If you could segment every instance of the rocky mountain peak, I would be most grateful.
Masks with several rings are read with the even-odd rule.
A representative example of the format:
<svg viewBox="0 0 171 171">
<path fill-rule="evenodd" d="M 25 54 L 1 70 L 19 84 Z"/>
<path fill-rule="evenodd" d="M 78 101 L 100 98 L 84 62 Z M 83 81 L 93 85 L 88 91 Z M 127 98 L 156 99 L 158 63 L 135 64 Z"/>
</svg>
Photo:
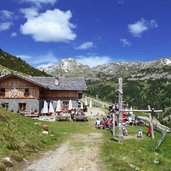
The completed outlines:
<svg viewBox="0 0 171 171">
<path fill-rule="evenodd" d="M 45 72 L 51 74 L 49 75 L 57 76 L 55 75 L 68 76 L 85 76 L 84 73 L 86 73 L 88 69 L 89 71 L 89 66 L 85 65 L 82 64 L 77 61 L 73 58 L 69 57 L 71 58 L 65 58 L 60 61 L 57 63 L 49 67 L 45 68 L 41 68 L 40 70 L 44 70 Z M 84 74 L 79 74 L 82 73 Z"/>
<path fill-rule="evenodd" d="M 140 80 L 149 79 L 170 78 L 171 73 L 170 75 L 171 58 L 163 58 L 156 60 L 145 62 L 120 62 L 101 65 L 95 66 L 97 67 L 91 68 L 86 65 L 84 65 L 72 58 L 66 58 L 61 60 L 61 61 L 54 65 L 43 70 L 46 72 L 51 75 L 55 76 L 61 74 L 59 75 L 66 76 L 81 76 L 86 78 L 87 79 L 91 79 L 95 80 L 100 79 L 103 77 L 103 79 L 109 77 L 109 78 L 116 77 L 126 77 L 134 80 L 137 79 L 142 79 Z"/>
</svg>

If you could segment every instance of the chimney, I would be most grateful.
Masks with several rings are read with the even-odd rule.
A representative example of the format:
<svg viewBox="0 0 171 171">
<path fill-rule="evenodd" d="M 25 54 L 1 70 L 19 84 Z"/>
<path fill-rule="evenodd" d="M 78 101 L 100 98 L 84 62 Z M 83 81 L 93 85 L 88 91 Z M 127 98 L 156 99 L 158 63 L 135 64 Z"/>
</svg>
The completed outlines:
<svg viewBox="0 0 171 171">
<path fill-rule="evenodd" d="M 59 77 L 55 77 L 55 86 L 58 86 L 59 84 Z"/>
</svg>

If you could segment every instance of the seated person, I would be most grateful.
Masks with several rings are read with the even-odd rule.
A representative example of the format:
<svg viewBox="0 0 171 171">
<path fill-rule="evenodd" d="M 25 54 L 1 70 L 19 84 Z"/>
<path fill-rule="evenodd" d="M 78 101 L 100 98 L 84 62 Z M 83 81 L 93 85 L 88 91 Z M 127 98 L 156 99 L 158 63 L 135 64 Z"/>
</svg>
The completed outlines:
<svg viewBox="0 0 171 171">
<path fill-rule="evenodd" d="M 133 121 L 131 117 L 129 115 L 128 120 L 129 125 L 132 125 L 133 123 Z"/>
<path fill-rule="evenodd" d="M 34 114 L 34 110 L 32 108 L 30 111 L 30 114 L 34 115 L 32 114 Z"/>
<path fill-rule="evenodd" d="M 96 128 L 100 128 L 100 119 L 98 118 L 96 118 L 95 128 L 96 126 Z"/>
<path fill-rule="evenodd" d="M 107 118 L 107 119 L 104 124 L 105 128 L 112 128 L 113 126 L 112 119 Z"/>
<path fill-rule="evenodd" d="M 102 121 L 100 121 L 100 129 L 104 129 L 104 122 Z"/>
</svg>

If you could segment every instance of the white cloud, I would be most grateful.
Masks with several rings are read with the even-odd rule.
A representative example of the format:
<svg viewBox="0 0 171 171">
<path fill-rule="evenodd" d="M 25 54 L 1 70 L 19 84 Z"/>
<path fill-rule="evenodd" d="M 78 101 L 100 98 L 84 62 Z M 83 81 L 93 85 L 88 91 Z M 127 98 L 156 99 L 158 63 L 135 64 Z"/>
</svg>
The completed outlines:
<svg viewBox="0 0 171 171">
<path fill-rule="evenodd" d="M 47 68 L 55 64 L 53 63 L 50 63 L 46 64 L 42 64 L 37 66 L 36 68 Z"/>
<path fill-rule="evenodd" d="M 49 4 L 54 5 L 55 4 L 57 0 L 22 0 L 19 2 L 25 2 L 30 4 L 30 3 L 35 5 L 39 7 L 44 4 L 45 5 Z"/>
<path fill-rule="evenodd" d="M 32 59 L 32 57 L 28 55 L 17 55 L 15 56 L 19 57 L 25 61 L 27 62 L 31 61 L 29 60 Z"/>
<path fill-rule="evenodd" d="M 100 65 L 106 64 L 111 62 L 113 60 L 108 56 L 97 56 L 93 55 L 95 56 L 80 56 L 76 57 L 76 60 L 81 63 L 85 65 L 87 65 L 91 67 L 94 67 Z"/>
<path fill-rule="evenodd" d="M 120 43 L 121 42 L 123 47 L 130 46 L 132 45 L 127 39 L 123 38 L 124 39 L 120 39 Z"/>
<path fill-rule="evenodd" d="M 157 28 L 158 27 L 158 23 L 154 20 L 150 20 L 150 24 L 151 28 Z"/>
<path fill-rule="evenodd" d="M 117 3 L 121 5 L 122 5 L 126 2 L 123 0 L 117 0 Z"/>
<path fill-rule="evenodd" d="M 30 18 L 27 18 L 27 22 L 25 24 L 21 25 L 20 29 L 22 33 L 22 34 L 31 35 L 32 37 L 35 41 L 44 42 L 65 42 L 73 40 L 76 38 L 76 34 L 74 33 L 72 29 L 76 28 L 75 27 L 69 20 L 71 19 L 72 15 L 70 11 L 67 11 L 65 12 L 58 9 L 54 9 L 56 10 L 48 10 L 44 13 L 39 14 Z M 25 16 L 28 17 L 28 16 L 29 15 Z"/>
<path fill-rule="evenodd" d="M 15 55 L 19 57 L 31 65 L 37 67 L 45 65 L 48 66 L 49 64 L 49 66 L 58 62 L 58 61 L 54 54 L 50 52 L 48 54 L 44 55 L 37 56 L 23 55 Z"/>
<path fill-rule="evenodd" d="M 134 24 L 130 24 L 128 25 L 128 29 L 131 34 L 136 37 L 141 37 L 142 33 L 148 30 L 153 28 L 157 28 L 158 26 L 157 22 L 154 20 L 152 20 L 148 21 L 142 18 L 143 19 L 141 19 L 135 23 Z"/>
<path fill-rule="evenodd" d="M 15 33 L 14 31 L 12 34 L 11 32 L 11 37 L 16 37 L 17 35 L 16 31 Z"/>
<path fill-rule="evenodd" d="M 12 22 L 2 22 L 4 23 L 0 23 L 0 31 L 4 31 L 9 29 L 12 25 Z"/>
<path fill-rule="evenodd" d="M 27 19 L 35 17 L 38 15 L 37 8 L 24 8 L 19 10 L 24 14 Z"/>
<path fill-rule="evenodd" d="M 94 47 L 94 43 L 92 42 L 85 42 L 83 43 L 79 46 L 74 49 L 84 50 L 89 49 Z"/>
<path fill-rule="evenodd" d="M 7 10 L 1 10 L 0 13 L 0 19 L 6 20 L 10 20 L 14 18 L 14 14 L 11 12 Z"/>
</svg>

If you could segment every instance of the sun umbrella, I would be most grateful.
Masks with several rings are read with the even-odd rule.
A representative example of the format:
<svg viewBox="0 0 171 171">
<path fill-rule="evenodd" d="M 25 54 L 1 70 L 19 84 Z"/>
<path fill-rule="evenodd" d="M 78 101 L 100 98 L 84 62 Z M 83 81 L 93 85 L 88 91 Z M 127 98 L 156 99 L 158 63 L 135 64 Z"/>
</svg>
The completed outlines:
<svg viewBox="0 0 171 171">
<path fill-rule="evenodd" d="M 90 99 L 89 107 L 92 108 L 92 100 Z"/>
<path fill-rule="evenodd" d="M 48 113 L 48 105 L 46 101 L 44 101 L 43 109 L 42 110 L 43 115 L 44 114 Z"/>
<path fill-rule="evenodd" d="M 61 110 L 61 101 L 59 99 L 57 102 L 56 112 L 60 112 Z"/>
<path fill-rule="evenodd" d="M 85 106 L 89 105 L 88 104 L 87 98 L 85 98 Z"/>
<path fill-rule="evenodd" d="M 72 105 L 72 100 L 69 100 L 69 105 L 68 109 L 71 110 L 73 108 Z"/>
<path fill-rule="evenodd" d="M 81 109 L 83 109 L 83 103 L 81 101 Z"/>
<path fill-rule="evenodd" d="M 49 113 L 54 113 L 54 110 L 52 102 L 50 102 L 49 107 Z"/>
</svg>

